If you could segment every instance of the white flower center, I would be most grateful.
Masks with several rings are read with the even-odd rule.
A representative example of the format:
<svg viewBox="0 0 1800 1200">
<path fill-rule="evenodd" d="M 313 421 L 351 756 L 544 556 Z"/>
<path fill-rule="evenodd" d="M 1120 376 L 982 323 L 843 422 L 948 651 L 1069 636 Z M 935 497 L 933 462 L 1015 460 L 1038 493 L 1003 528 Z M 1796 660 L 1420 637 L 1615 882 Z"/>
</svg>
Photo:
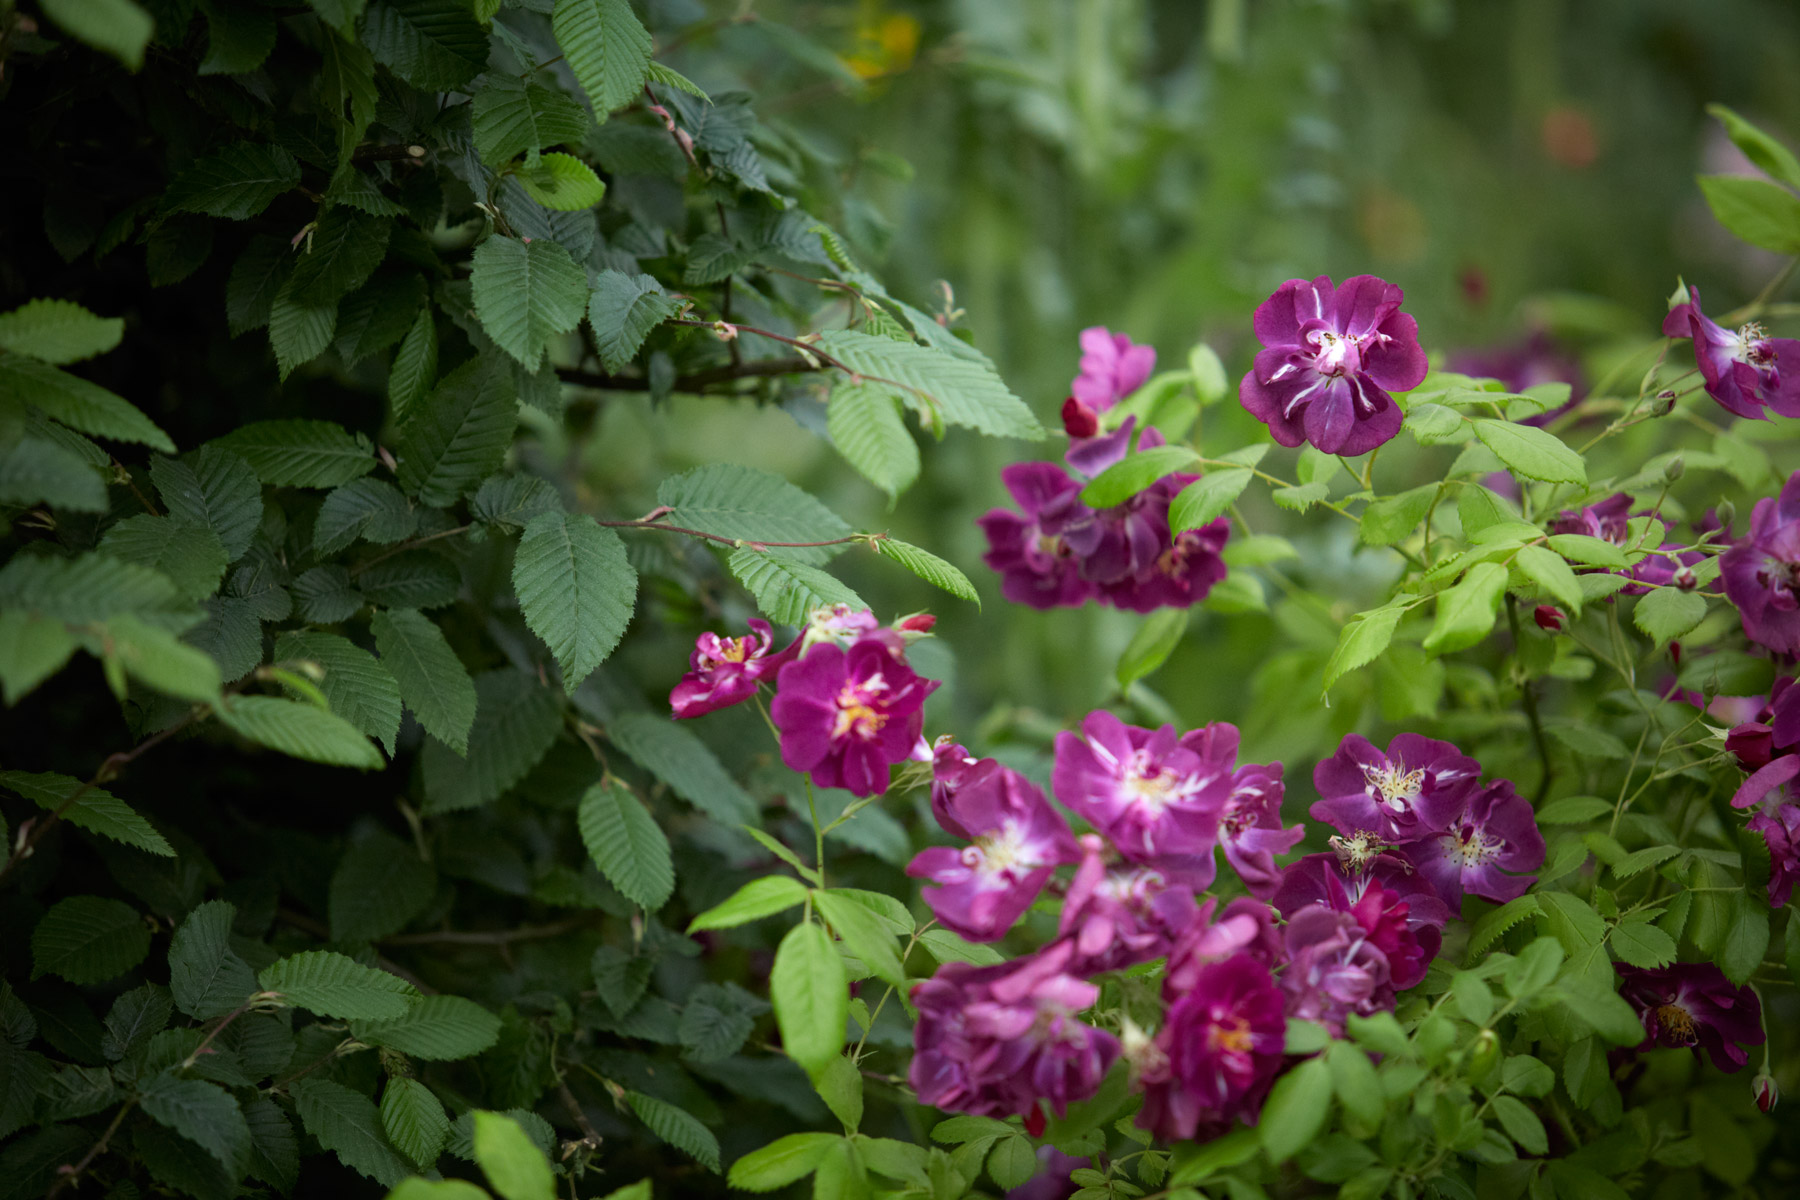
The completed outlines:
<svg viewBox="0 0 1800 1200">
<path fill-rule="evenodd" d="M 1423 769 L 1407 770 L 1400 762 L 1387 762 L 1380 766 L 1364 766 L 1362 770 L 1367 782 L 1367 792 L 1370 798 L 1389 811 L 1400 813 L 1409 811 L 1412 803 L 1418 799 L 1426 775 Z"/>
<path fill-rule="evenodd" d="M 1445 835 L 1441 840 L 1450 858 L 1464 869 L 1481 867 L 1495 859 L 1506 847 L 1505 841 L 1478 829 L 1468 831 L 1461 837 L 1455 834 Z"/>
<path fill-rule="evenodd" d="M 1010 872 L 1028 870 L 1040 865 L 1030 853 L 1029 843 L 1025 830 L 1014 822 L 1007 822 L 1001 829 L 978 835 L 962 854 L 963 864 L 974 870 L 986 880 L 991 881 Z"/>
</svg>

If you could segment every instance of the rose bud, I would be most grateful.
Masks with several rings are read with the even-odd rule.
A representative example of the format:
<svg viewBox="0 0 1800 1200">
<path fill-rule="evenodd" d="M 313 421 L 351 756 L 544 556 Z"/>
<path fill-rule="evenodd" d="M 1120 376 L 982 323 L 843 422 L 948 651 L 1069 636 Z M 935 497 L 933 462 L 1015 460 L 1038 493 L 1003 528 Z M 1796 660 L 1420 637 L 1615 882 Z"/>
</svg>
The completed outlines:
<svg viewBox="0 0 1800 1200">
<path fill-rule="evenodd" d="M 1077 397 L 1071 396 L 1065 400 L 1061 410 L 1061 415 L 1067 435 L 1072 438 L 1089 438 L 1095 436 L 1099 429 L 1098 413 Z"/>
<path fill-rule="evenodd" d="M 1774 1078 L 1764 1071 L 1755 1076 L 1752 1081 L 1753 1096 L 1758 1107 L 1765 1114 L 1770 1113 L 1778 1104 L 1780 1097 L 1779 1088 Z"/>
<path fill-rule="evenodd" d="M 1725 740 L 1725 749 L 1735 756 L 1745 771 L 1754 772 L 1771 762 L 1773 748 L 1771 726 L 1762 723 L 1748 722 L 1737 726 L 1730 731 Z"/>
<path fill-rule="evenodd" d="M 1553 633 L 1562 631 L 1565 620 L 1565 615 L 1558 607 L 1551 605 L 1537 605 L 1534 610 L 1534 619 L 1540 628 Z"/>
<path fill-rule="evenodd" d="M 1698 580 L 1696 574 L 1691 568 L 1684 565 L 1674 572 L 1672 579 L 1673 584 L 1681 591 L 1694 591 L 1698 586 Z"/>
</svg>

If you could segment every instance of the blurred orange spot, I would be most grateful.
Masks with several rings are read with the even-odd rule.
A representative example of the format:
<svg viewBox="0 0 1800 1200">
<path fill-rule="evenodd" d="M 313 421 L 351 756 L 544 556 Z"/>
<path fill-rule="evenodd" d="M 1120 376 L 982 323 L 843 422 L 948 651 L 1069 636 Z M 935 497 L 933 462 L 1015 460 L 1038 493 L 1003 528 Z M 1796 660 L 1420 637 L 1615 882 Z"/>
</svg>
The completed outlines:
<svg viewBox="0 0 1800 1200">
<path fill-rule="evenodd" d="M 1544 117 L 1541 127 L 1541 141 L 1545 153 L 1554 162 L 1573 169 L 1583 169 L 1593 164 L 1599 153 L 1596 133 L 1591 119 L 1586 113 L 1571 107 L 1564 106 L 1551 109 Z"/>
</svg>

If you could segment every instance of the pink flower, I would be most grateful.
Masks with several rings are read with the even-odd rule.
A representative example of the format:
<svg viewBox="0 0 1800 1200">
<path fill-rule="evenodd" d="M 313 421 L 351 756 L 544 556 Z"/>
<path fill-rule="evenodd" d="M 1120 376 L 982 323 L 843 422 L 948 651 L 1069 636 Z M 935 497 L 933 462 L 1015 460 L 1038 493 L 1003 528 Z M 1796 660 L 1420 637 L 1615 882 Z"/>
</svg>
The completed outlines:
<svg viewBox="0 0 1800 1200">
<path fill-rule="evenodd" d="M 1480 766 L 1451 743 L 1405 732 L 1395 737 L 1384 753 L 1359 734 L 1345 736 L 1334 756 L 1320 762 L 1314 770 L 1314 786 L 1323 799 L 1311 806 L 1308 814 L 1351 836 L 1367 831 L 1388 842 L 1413 838 L 1433 828 L 1421 820 L 1420 804 L 1426 796 L 1455 796 L 1472 788 L 1480 776 Z"/>
<path fill-rule="evenodd" d="M 821 787 L 844 787 L 859 796 L 875 795 L 888 787 L 891 765 L 908 760 L 921 738 L 923 701 L 939 684 L 920 678 L 905 662 L 897 635 L 885 630 L 860 638 L 846 651 L 833 641 L 821 642 L 781 668 L 771 714 L 779 730 L 782 759 L 793 770 L 810 773 Z"/>
<path fill-rule="evenodd" d="M 1083 352 L 1080 361 L 1080 372 L 1071 384 L 1071 396 L 1096 414 L 1110 409 L 1121 399 L 1136 391 L 1148 378 L 1155 366 L 1156 355 L 1153 346 L 1133 343 L 1125 334 L 1112 334 L 1106 327 L 1094 326 L 1081 331 L 1079 339 Z"/>
<path fill-rule="evenodd" d="M 1070 970 L 1086 975 L 1121 969 L 1165 955 L 1180 931 L 1192 926 L 1199 911 L 1191 885 L 1172 883 L 1158 870 L 1108 863 L 1102 840 L 1091 833 L 1081 838 L 1083 857 L 1065 896 L 1059 924 L 1059 938 L 1072 946 Z"/>
<path fill-rule="evenodd" d="M 690 658 L 691 669 L 673 689 L 670 698 L 675 718 L 694 718 L 744 701 L 755 693 L 763 677 L 775 673 L 797 651 L 797 642 L 777 654 L 770 654 L 773 632 L 768 622 L 753 618 L 748 622 L 753 635 L 725 639 L 712 632 L 700 634 Z"/>
<path fill-rule="evenodd" d="M 1748 533 L 1721 556 L 1721 573 L 1726 595 L 1739 610 L 1744 633 L 1752 640 L 1780 654 L 1800 655 L 1800 471 L 1794 471 L 1777 497 L 1759 499 L 1753 509 Z M 1793 377 L 1800 380 L 1800 369 Z"/>
<path fill-rule="evenodd" d="M 1002 594 L 1008 601 L 1042 609 L 1080 606 L 1093 595 L 1093 585 L 1081 574 L 1081 562 L 1066 535 L 1092 521 L 1094 513 L 1077 498 L 1082 486 L 1052 462 L 1017 463 L 1003 469 L 1000 477 L 1023 513 L 995 507 L 977 520 L 990 544 L 983 561 L 1002 576 Z"/>
<path fill-rule="evenodd" d="M 1465 893 L 1502 903 L 1525 893 L 1537 877 L 1510 873 L 1535 871 L 1544 861 L 1546 847 L 1529 802 L 1517 795 L 1511 782 L 1500 780 L 1459 795 L 1434 794 L 1420 801 L 1422 823 L 1429 832 L 1399 847 L 1400 853 L 1416 866 L 1446 904 L 1458 909 Z"/>
<path fill-rule="evenodd" d="M 1229 793 L 1220 812 L 1217 837 L 1227 860 L 1251 894 L 1266 899 L 1279 881 L 1280 873 L 1275 864 L 1275 856 L 1289 852 L 1304 836 L 1303 824 L 1283 829 L 1280 814 L 1284 793 L 1281 763 L 1235 765 L 1239 746 L 1239 731 L 1230 723 L 1218 722 L 1187 734 L 1181 741 L 1205 760 L 1231 772 Z"/>
<path fill-rule="evenodd" d="M 1360 858 L 1355 853 L 1307 855 L 1287 868 L 1271 902 L 1290 922 L 1311 906 L 1354 915 L 1388 960 L 1395 990 L 1404 990 L 1419 983 L 1442 944 L 1441 930 L 1453 914 L 1432 888 L 1403 859 L 1383 852 Z"/>
<path fill-rule="evenodd" d="M 1146 1096 L 1136 1124 L 1169 1141 L 1211 1138 L 1226 1131 L 1239 1117 L 1253 1124 L 1282 1061 L 1286 1029 L 1283 998 L 1267 966 L 1250 955 L 1241 953 L 1206 965 L 1194 973 L 1191 990 L 1171 997 L 1164 1024 L 1145 1056 L 1141 1079 Z"/>
</svg>

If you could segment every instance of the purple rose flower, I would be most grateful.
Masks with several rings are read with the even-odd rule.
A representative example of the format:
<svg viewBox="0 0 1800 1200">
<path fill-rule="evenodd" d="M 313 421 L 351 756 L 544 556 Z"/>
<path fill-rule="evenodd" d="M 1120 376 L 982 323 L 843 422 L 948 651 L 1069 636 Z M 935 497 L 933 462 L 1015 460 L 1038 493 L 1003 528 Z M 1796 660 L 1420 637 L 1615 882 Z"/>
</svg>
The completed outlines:
<svg viewBox="0 0 1800 1200">
<path fill-rule="evenodd" d="M 945 829 L 973 843 L 965 848 L 933 847 L 920 852 L 907 867 L 908 876 L 931 879 L 936 886 L 925 887 L 921 895 L 941 924 L 972 942 L 1000 940 L 1035 899 L 1059 864 L 1077 862 L 1081 854 L 1067 825 L 1032 782 L 991 760 L 982 760 L 950 795 L 939 818 Z"/>
<path fill-rule="evenodd" d="M 1769 812 L 1760 813 L 1749 821 L 1748 829 L 1762 835 L 1770 852 L 1771 872 L 1767 887 L 1768 901 L 1772 908 L 1780 908 L 1787 904 L 1800 877 L 1800 806 L 1784 803 Z"/>
<path fill-rule="evenodd" d="M 1663 336 L 1691 338 L 1706 392 L 1725 409 L 1739 417 L 1767 420 L 1765 407 L 1785 416 L 1800 416 L 1800 341 L 1768 337 L 1760 324 L 1750 322 L 1731 333 L 1702 314 L 1698 289 L 1689 287 L 1687 302 L 1675 305 L 1665 317 Z"/>
<path fill-rule="evenodd" d="M 919 1013 L 909 1080 L 921 1102 L 944 1110 L 999 1117 L 1032 1112 L 1046 1099 L 1060 1117 L 1070 1103 L 1093 1096 L 1120 1049 L 1116 1037 L 1078 1021 L 1077 1014 L 1095 1003 L 1099 989 L 1065 972 L 1073 948 L 1060 941 L 1029 957 L 987 968 L 952 962 L 914 988 L 912 996 Z"/>
<path fill-rule="evenodd" d="M 1195 990 L 1205 969 L 1212 964 L 1243 953 L 1274 969 L 1282 960 L 1282 938 L 1276 928 L 1273 912 L 1266 903 L 1251 897 L 1239 897 L 1231 901 L 1214 920 L 1218 900 L 1209 898 L 1177 935 L 1169 952 L 1163 979 L 1163 993 L 1166 999 L 1178 998 Z"/>
<path fill-rule="evenodd" d="M 1620 994 L 1639 1011 L 1647 1037 L 1637 1049 L 1643 1051 L 1658 1047 L 1692 1047 L 1697 1055 L 1705 1048 L 1718 1068 L 1732 1073 L 1747 1063 L 1747 1055 L 1740 1045 L 1759 1045 L 1765 1041 L 1759 1000 L 1752 988 L 1732 985 L 1716 965 L 1709 963 L 1676 963 L 1664 968 L 1646 969 L 1614 964 L 1621 981 Z"/>
<path fill-rule="evenodd" d="M 1051 462 L 1013 464 L 1003 469 L 1000 477 L 1024 514 L 997 508 L 977 519 L 990 544 L 983 561 L 1002 576 L 1002 593 L 1008 601 L 1042 609 L 1079 606 L 1092 596 L 1093 587 L 1082 575 L 1076 553 L 1064 536 L 1071 526 L 1082 527 L 1092 522 L 1093 512 L 1077 499 L 1082 486 Z"/>
<path fill-rule="evenodd" d="M 1240 384 L 1240 401 L 1249 412 L 1268 425 L 1277 443 L 1291 447 L 1307 442 L 1327 453 L 1359 456 L 1397 435 L 1404 417 L 1388 391 L 1407 391 L 1422 383 L 1429 368 L 1419 344 L 1415 319 L 1399 312 L 1403 290 L 1371 275 L 1350 277 L 1335 289 L 1329 277 L 1287 281 L 1255 311 L 1254 330 L 1264 348 Z"/>
<path fill-rule="evenodd" d="M 1776 652 L 1791 655 L 1800 654 L 1800 470 L 1791 475 L 1777 498 L 1760 498 L 1753 509 L 1748 533 L 1721 556 L 1721 571 L 1726 595 L 1739 610 L 1744 632 L 1752 640 Z"/>
<path fill-rule="evenodd" d="M 1081 839 L 1083 857 L 1064 898 L 1059 925 L 1059 938 L 1071 946 L 1070 971 L 1087 976 L 1120 969 L 1168 954 L 1177 934 L 1191 926 L 1200 911 L 1191 885 L 1170 883 L 1159 870 L 1127 867 L 1108 862 L 1102 839 L 1090 834 Z"/>
<path fill-rule="evenodd" d="M 1267 899 L 1281 877 L 1274 856 L 1288 852 L 1305 836 L 1303 824 L 1284 829 L 1279 815 L 1284 795 L 1281 763 L 1235 765 L 1239 746 L 1239 731 L 1229 723 L 1217 722 L 1184 736 L 1183 745 L 1199 754 L 1203 761 L 1230 773 L 1230 790 L 1220 813 L 1217 836 L 1227 860 L 1251 894 Z"/>
<path fill-rule="evenodd" d="M 1211 883 L 1215 870 L 1212 853 L 1217 837 L 1220 817 L 1231 790 L 1230 765 L 1204 760 L 1188 742 L 1197 735 L 1179 739 L 1169 724 L 1155 731 L 1126 725 L 1110 713 L 1098 709 L 1083 722 L 1081 737 L 1067 731 L 1057 734 L 1052 781 L 1056 796 L 1110 840 L 1127 861 L 1155 868 L 1171 880 L 1201 888 Z"/>
<path fill-rule="evenodd" d="M 1125 334 L 1114 334 L 1104 327 L 1096 326 L 1082 330 L 1078 338 L 1082 349 L 1078 376 L 1071 382 L 1071 396 L 1095 413 L 1106 411 L 1142 386 L 1154 369 L 1156 354 L 1152 346 L 1133 343 Z"/>
<path fill-rule="evenodd" d="M 1271 902 L 1290 922 L 1311 906 L 1354 915 L 1389 962 L 1394 987 L 1401 991 L 1418 983 L 1441 946 L 1441 929 L 1453 914 L 1408 862 L 1384 852 L 1363 857 L 1329 853 L 1305 856 L 1287 868 Z"/>
<path fill-rule="evenodd" d="M 1425 796 L 1460 796 L 1475 787 L 1481 767 L 1451 743 L 1404 732 L 1396 736 L 1385 753 L 1358 734 L 1346 735 L 1335 754 L 1314 767 L 1314 785 L 1322 799 L 1311 806 L 1308 814 L 1350 836 L 1366 831 L 1386 841 L 1406 841 L 1435 828 L 1421 823 L 1420 803 Z"/>
<path fill-rule="evenodd" d="M 856 641 L 847 651 L 833 642 L 822 642 L 781 668 L 771 714 L 779 731 L 782 759 L 792 770 L 811 773 L 815 782 L 824 787 L 842 787 L 861 797 L 877 794 L 887 789 L 891 765 L 908 760 L 921 738 L 923 701 L 939 684 L 918 677 L 903 659 L 898 636 L 879 630 Z"/>
<path fill-rule="evenodd" d="M 753 635 L 725 639 L 712 632 L 700 634 L 690 658 L 690 671 L 675 685 L 670 698 L 675 718 L 694 718 L 744 701 L 755 693 L 762 678 L 779 670 L 797 651 L 798 641 L 777 654 L 771 654 L 773 635 L 769 622 L 753 618 L 748 622 Z"/>
<path fill-rule="evenodd" d="M 1286 1032 L 1283 997 L 1267 966 L 1247 953 L 1207 964 L 1195 974 L 1192 989 L 1172 999 L 1163 1026 L 1144 1056 L 1142 1080 L 1145 1096 L 1136 1124 L 1167 1141 L 1206 1139 L 1225 1132 L 1240 1117 L 1253 1124 L 1281 1064 Z"/>
<path fill-rule="evenodd" d="M 1377 1011 L 1391 1011 L 1396 1001 L 1391 968 L 1386 955 L 1373 944 L 1354 915 L 1314 905 L 1301 909 L 1282 931 L 1286 963 L 1279 980 L 1287 999 L 1286 1016 L 1322 1023 L 1336 1036 L 1342 1037 L 1348 1015 L 1368 1016 Z"/>
<path fill-rule="evenodd" d="M 1546 848 L 1529 802 L 1518 795 L 1509 781 L 1499 780 L 1454 796 L 1435 794 L 1420 798 L 1419 807 L 1425 829 L 1434 831 L 1399 847 L 1399 852 L 1413 863 L 1451 909 L 1458 909 L 1465 893 L 1502 903 L 1525 893 L 1537 877 L 1503 872 L 1531 872 L 1543 864 Z"/>
<path fill-rule="evenodd" d="M 1221 555 L 1230 535 L 1230 524 L 1223 516 L 1199 528 L 1169 536 L 1168 509 L 1173 496 L 1196 477 L 1176 475 L 1164 478 L 1140 496 L 1152 498 L 1139 518 L 1159 535 L 1157 555 L 1125 578 L 1099 586 L 1100 599 L 1121 609 L 1146 613 L 1162 607 L 1191 607 L 1204 599 L 1229 571 Z"/>
</svg>

